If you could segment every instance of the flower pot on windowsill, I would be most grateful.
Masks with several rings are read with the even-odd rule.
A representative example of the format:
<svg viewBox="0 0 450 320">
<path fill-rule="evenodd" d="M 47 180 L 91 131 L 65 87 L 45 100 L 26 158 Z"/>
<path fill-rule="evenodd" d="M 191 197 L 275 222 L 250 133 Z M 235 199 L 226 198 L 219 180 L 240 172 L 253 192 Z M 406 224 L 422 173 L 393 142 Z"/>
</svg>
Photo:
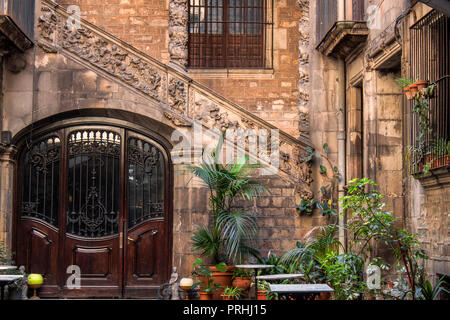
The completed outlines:
<svg viewBox="0 0 450 320">
<path fill-rule="evenodd" d="M 237 277 L 233 279 L 232 283 L 233 287 L 238 288 L 239 288 L 244 291 L 248 290 L 249 289 L 251 284 L 251 280 L 248 278 Z"/>
<path fill-rule="evenodd" d="M 410 87 L 407 87 L 403 89 L 406 97 L 408 101 L 409 100 L 412 100 L 413 98 L 413 97 L 410 91 Z"/>
<path fill-rule="evenodd" d="M 224 295 L 222 294 L 221 296 L 222 300 L 230 301 L 231 300 L 235 300 L 235 297 L 233 296 L 228 295 Z"/>
</svg>

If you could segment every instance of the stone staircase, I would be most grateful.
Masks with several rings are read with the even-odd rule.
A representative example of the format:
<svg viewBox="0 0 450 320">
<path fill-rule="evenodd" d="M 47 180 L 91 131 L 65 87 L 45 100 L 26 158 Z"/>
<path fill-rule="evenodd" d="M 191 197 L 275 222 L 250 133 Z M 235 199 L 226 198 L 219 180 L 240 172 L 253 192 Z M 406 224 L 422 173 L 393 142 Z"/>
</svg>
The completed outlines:
<svg viewBox="0 0 450 320">
<path fill-rule="evenodd" d="M 277 128 L 224 97 L 192 79 L 182 70 L 160 62 L 85 20 L 80 19 L 80 25 L 75 28 L 66 22 L 72 18 L 63 7 L 50 0 L 41 0 L 41 11 L 37 24 L 36 44 L 47 53 L 61 54 L 77 62 L 85 67 L 106 78 L 130 89 L 146 99 L 150 104 L 157 105 L 163 111 L 165 123 L 175 128 L 191 128 L 195 122 L 201 123 L 205 129 L 216 129 L 220 132 L 229 129 L 252 129 L 258 134 L 262 129 L 268 132 Z M 311 183 L 311 163 L 308 159 L 308 148 L 312 145 L 305 139 L 300 140 L 278 129 L 278 139 L 269 139 L 267 147 L 270 151 L 271 143 L 279 145 L 277 159 L 266 160 L 258 158 L 261 163 L 277 167 L 279 176 L 290 181 L 302 198 L 312 198 Z"/>
</svg>

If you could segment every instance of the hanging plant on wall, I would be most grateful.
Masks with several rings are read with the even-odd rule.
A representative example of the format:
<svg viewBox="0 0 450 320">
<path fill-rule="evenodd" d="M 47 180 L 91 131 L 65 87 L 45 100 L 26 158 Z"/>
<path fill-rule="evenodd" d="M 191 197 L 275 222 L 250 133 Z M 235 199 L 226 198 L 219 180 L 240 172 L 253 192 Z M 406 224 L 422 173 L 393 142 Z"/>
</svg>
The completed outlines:
<svg viewBox="0 0 450 320">
<path fill-rule="evenodd" d="M 304 216 L 312 216 L 315 209 L 318 209 L 320 214 L 329 218 L 338 214 L 336 210 L 335 211 L 336 204 L 333 200 L 333 196 L 335 192 L 336 186 L 341 177 L 336 166 L 333 166 L 328 157 L 314 152 L 310 147 L 306 150 L 309 154 L 306 161 L 312 162 L 315 158 L 320 159 L 319 169 L 322 176 L 327 180 L 328 184 L 320 188 L 320 195 L 319 200 L 315 198 L 311 200 L 307 199 L 302 199 L 300 203 L 296 208 L 299 215 Z M 328 166 L 333 169 L 333 173 L 332 177 L 328 177 L 328 171 L 327 167 L 323 162 L 324 158 L 327 162 Z M 323 146 L 323 151 L 326 156 L 329 152 L 329 147 L 326 142 Z"/>
<path fill-rule="evenodd" d="M 411 165 L 413 175 L 417 177 L 417 174 L 428 174 L 429 170 L 439 165 L 447 165 L 447 157 L 450 153 L 447 147 L 447 140 L 436 137 L 436 135 L 433 130 L 429 114 L 430 112 L 430 103 L 429 99 L 435 96 L 436 82 L 428 85 L 428 81 L 424 80 L 413 82 L 407 79 L 400 78 L 395 80 L 399 86 L 405 89 L 407 84 L 411 97 L 406 97 L 414 102 L 412 111 L 417 118 L 418 130 L 416 139 L 414 145 L 408 146 L 405 157 Z M 433 137 L 432 139 L 433 143 L 428 142 L 429 137 Z"/>
</svg>

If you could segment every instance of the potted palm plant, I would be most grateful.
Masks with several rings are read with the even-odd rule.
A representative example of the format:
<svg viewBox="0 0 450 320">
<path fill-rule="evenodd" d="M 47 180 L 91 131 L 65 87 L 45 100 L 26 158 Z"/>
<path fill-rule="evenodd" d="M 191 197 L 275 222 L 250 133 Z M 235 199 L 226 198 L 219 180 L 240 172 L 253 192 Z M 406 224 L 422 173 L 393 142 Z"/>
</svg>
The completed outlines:
<svg viewBox="0 0 450 320">
<path fill-rule="evenodd" d="M 266 189 L 255 180 L 251 178 L 251 173 L 259 166 L 255 164 L 249 164 L 248 157 L 236 161 L 232 163 L 222 164 L 221 158 L 224 139 L 225 135 L 222 135 L 214 151 L 209 155 L 203 157 L 201 162 L 197 165 L 188 166 L 192 173 L 201 180 L 210 193 L 209 197 L 211 218 L 209 226 L 198 226 L 192 238 L 192 247 L 194 251 L 199 253 L 201 257 L 207 257 L 213 265 L 224 263 L 229 264 L 224 273 L 212 266 L 210 269 L 213 273 L 214 283 L 219 283 L 222 288 L 214 295 L 217 299 L 224 287 L 231 286 L 233 264 L 242 262 L 248 254 L 257 255 L 257 251 L 252 246 L 258 231 L 256 220 L 252 213 L 234 206 L 236 199 L 252 200 L 265 193 Z"/>
</svg>

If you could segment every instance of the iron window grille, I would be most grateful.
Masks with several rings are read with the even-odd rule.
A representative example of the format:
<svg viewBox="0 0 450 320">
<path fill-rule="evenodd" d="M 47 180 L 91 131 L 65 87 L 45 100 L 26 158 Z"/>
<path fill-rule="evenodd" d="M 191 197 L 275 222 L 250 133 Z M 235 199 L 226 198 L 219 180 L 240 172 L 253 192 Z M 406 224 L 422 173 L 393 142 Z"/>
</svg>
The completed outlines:
<svg viewBox="0 0 450 320">
<path fill-rule="evenodd" d="M 450 120 L 449 104 L 450 97 L 450 18 L 437 11 L 433 10 L 421 20 L 411 27 L 411 78 L 413 81 L 418 80 L 425 80 L 436 84 L 435 94 L 429 101 L 428 117 L 431 129 L 428 131 L 423 139 L 418 138 L 420 133 L 418 116 L 411 112 L 411 142 L 417 149 L 421 143 L 424 148 L 423 156 L 414 154 L 411 160 L 413 174 L 422 172 L 425 164 L 430 164 L 430 169 L 446 166 L 450 164 L 450 153 L 449 146 L 450 130 L 449 126 Z M 415 103 L 411 102 L 411 109 Z"/>
<path fill-rule="evenodd" d="M 273 26 L 273 0 L 189 0 L 189 68 L 272 68 Z"/>
</svg>

